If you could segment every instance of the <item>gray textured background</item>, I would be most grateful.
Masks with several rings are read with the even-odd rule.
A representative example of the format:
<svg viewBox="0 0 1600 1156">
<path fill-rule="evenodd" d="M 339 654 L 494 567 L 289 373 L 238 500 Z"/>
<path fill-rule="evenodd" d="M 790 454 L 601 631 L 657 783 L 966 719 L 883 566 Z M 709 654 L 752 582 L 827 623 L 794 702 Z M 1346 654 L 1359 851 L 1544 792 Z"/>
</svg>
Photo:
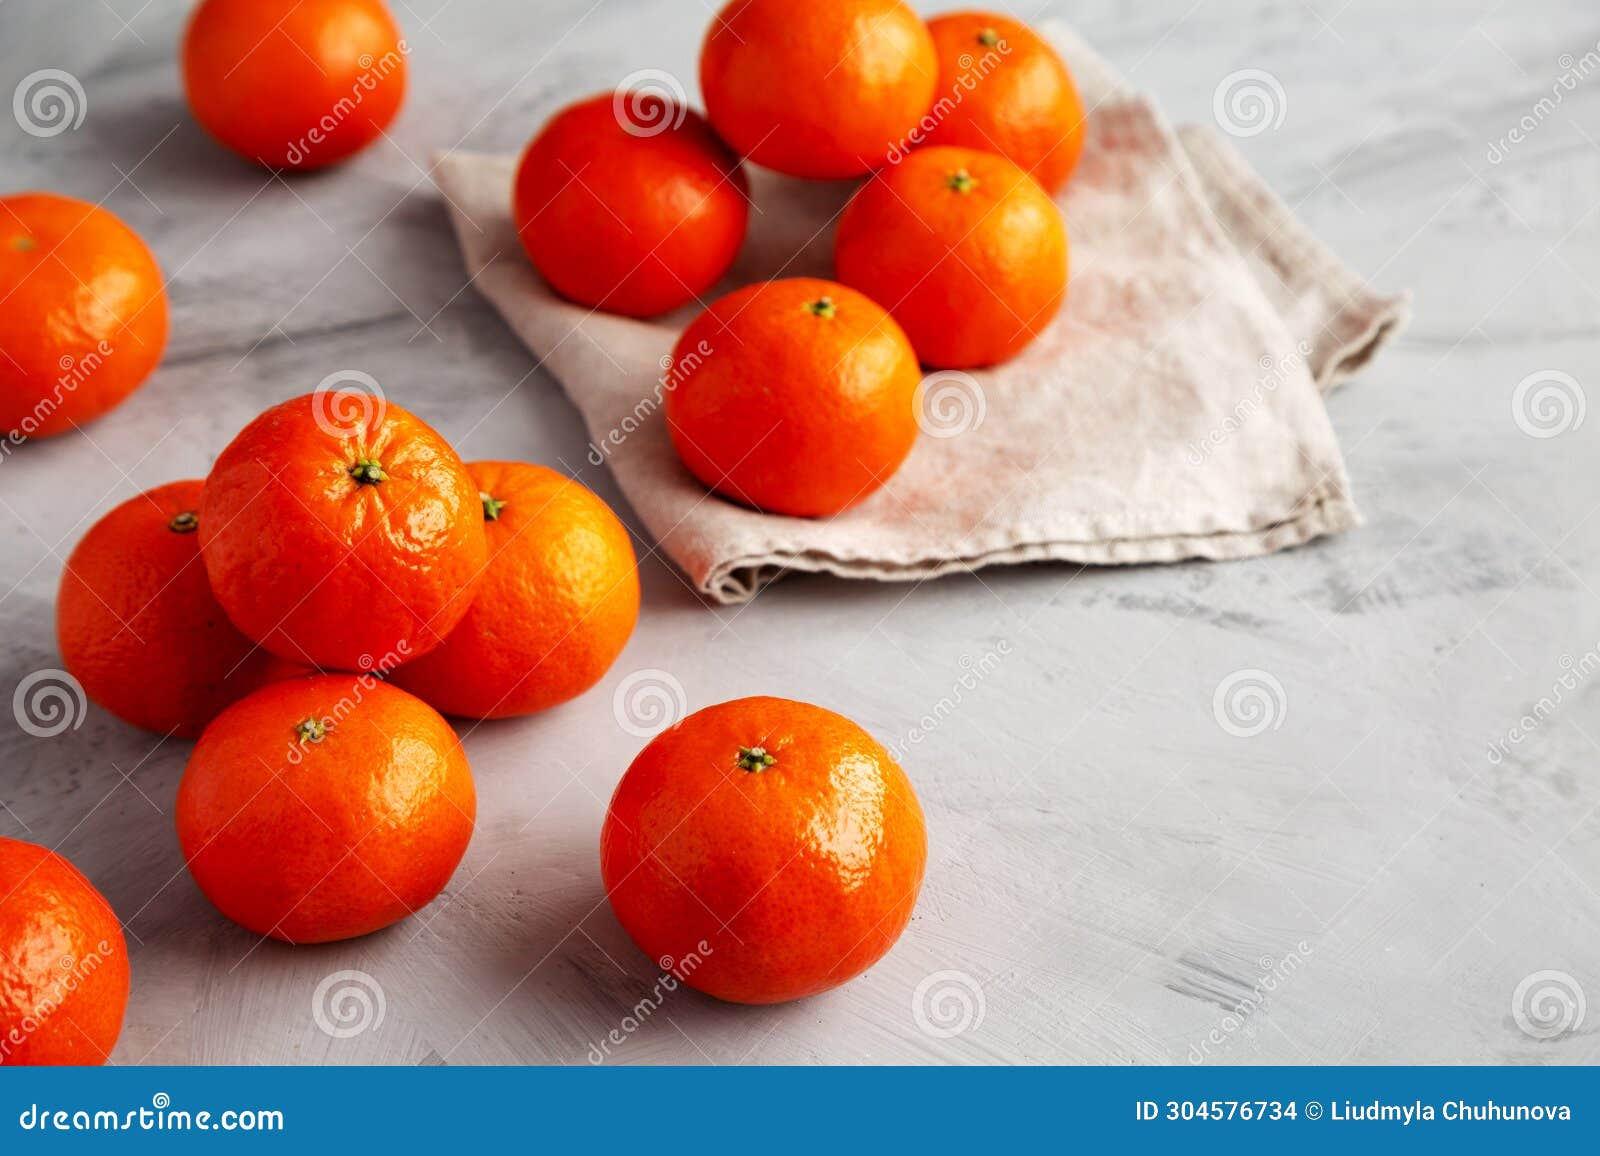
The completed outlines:
<svg viewBox="0 0 1600 1156">
<path fill-rule="evenodd" d="M 1593 4 L 1201 3 L 1157 6 L 1087 1 L 1015 7 L 1020 16 L 1063 15 L 1177 120 L 1209 121 L 1220 81 L 1240 68 L 1266 69 L 1286 92 L 1284 123 L 1239 144 L 1312 228 L 1380 287 L 1416 290 L 1416 320 L 1398 347 L 1329 402 L 1368 525 L 1352 534 L 1258 562 L 1117 570 L 1033 567 L 903 587 L 796 578 L 739 610 L 704 606 L 657 558 L 644 562 L 644 617 L 621 662 L 590 696 L 544 717 L 477 728 L 466 738 L 480 793 L 480 830 L 448 893 L 414 920 L 360 941 L 311 949 L 262 942 L 214 914 L 182 870 L 169 813 L 186 754 L 91 710 L 80 729 L 39 740 L 0 715 L 0 833 L 55 845 L 89 874 L 127 920 L 135 986 L 116 1062 L 582 1062 L 657 981 L 603 905 L 595 844 L 606 797 L 640 743 L 613 718 L 613 691 L 634 670 L 668 670 L 694 707 L 755 691 L 810 699 L 846 712 L 890 742 L 947 699 L 957 705 L 907 760 L 930 820 L 931 868 L 913 925 L 884 963 L 841 990 L 791 1007 L 739 1009 L 680 990 L 611 1052 L 608 1062 L 1460 1062 L 1583 1062 L 1600 1056 L 1600 1010 L 1550 1040 L 1519 1030 L 1512 998 L 1526 976 L 1556 970 L 1600 1000 L 1600 670 L 1600 413 L 1555 437 L 1529 437 L 1512 412 L 1519 381 L 1555 369 L 1600 396 L 1600 71 L 1581 72 L 1600 35 Z M 565 463 L 615 503 L 574 411 L 465 281 L 427 166 L 435 148 L 515 151 L 555 105 L 651 66 L 691 79 L 708 9 L 693 0 L 400 0 L 395 9 L 412 43 L 412 93 L 391 138 L 336 172 L 276 180 L 218 150 L 185 115 L 174 59 L 184 5 L 163 0 L 0 0 L 0 97 L 41 67 L 70 70 L 89 99 L 82 127 L 45 140 L 24 134 L 0 108 L 0 189 L 47 188 L 106 203 L 148 238 L 172 280 L 172 347 L 155 379 L 110 419 L 0 461 L 0 692 L 58 661 L 50 622 L 61 560 L 93 518 L 143 487 L 203 472 L 249 416 L 345 367 L 361 367 L 475 457 Z M 346 968 L 367 972 L 385 997 L 382 1023 L 346 1040 L 319 1031 L 311 1008 L 320 981 Z M 1285 691 L 1271 728 L 1251 739 L 1228 734 L 1212 715 L 1216 687 L 1245 669 L 1268 671 Z M 1513 744 L 1518 719 L 1559 691 L 1561 705 Z M 1488 151 L 1526 116 L 1534 129 L 1494 164 Z M 981 679 L 962 676 L 993 651 L 1001 660 Z"/>
</svg>

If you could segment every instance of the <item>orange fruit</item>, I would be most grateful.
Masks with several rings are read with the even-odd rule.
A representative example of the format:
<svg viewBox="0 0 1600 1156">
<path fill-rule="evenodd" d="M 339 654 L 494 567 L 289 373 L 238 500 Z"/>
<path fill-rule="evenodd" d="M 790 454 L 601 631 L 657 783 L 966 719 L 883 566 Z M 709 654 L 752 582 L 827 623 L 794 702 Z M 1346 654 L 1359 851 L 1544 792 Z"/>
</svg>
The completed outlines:
<svg viewBox="0 0 1600 1156">
<path fill-rule="evenodd" d="M 92 420 L 119 404 L 145 381 L 161 359 L 168 333 L 168 304 L 160 269 L 150 251 L 135 233 L 112 213 L 83 201 L 45 193 L 24 193 L 0 197 L 0 352 L 0 434 L 10 438 L 1 455 L 25 438 L 51 436 Z"/>
<path fill-rule="evenodd" d="M 536 268 L 558 294 L 580 304 L 634 317 L 650 317 L 684 305 L 715 285 L 733 263 L 744 240 L 748 219 L 748 184 L 741 164 L 695 112 L 651 92 L 620 92 L 593 97 L 558 112 L 529 144 L 519 164 L 513 195 L 513 216 L 522 244 Z"/>
<path fill-rule="evenodd" d="M 927 24 L 937 51 L 940 75 L 938 91 L 950 99 L 937 101 L 922 143 L 959 146 L 1000 153 L 1031 174 L 1047 192 L 1055 192 L 1067 181 L 1081 156 L 1086 128 L 1086 115 L 1072 76 L 1054 49 L 1023 22 L 993 13 L 969 11 L 939 15 Z"/>
<path fill-rule="evenodd" d="M 620 923 L 639 947 L 690 986 L 732 1002 L 762 1004 L 793 1000 L 831 989 L 867 969 L 890 949 L 910 919 L 925 868 L 926 838 L 922 813 L 908 778 L 884 748 L 854 722 L 823 708 L 779 698 L 752 696 L 697 711 L 653 739 L 627 769 L 610 802 L 601 835 L 601 868 L 607 895 Z"/>
<path fill-rule="evenodd" d="M 64 858 L 41 846 L 0 837 L 0 1065 L 101 1065 L 109 1058 L 120 1034 L 129 991 L 130 971 L 125 939 L 116 914 L 92 884 Z"/>
<path fill-rule="evenodd" d="M 454 732 L 437 712 L 417 698 L 369 675 L 319 675 L 275 683 L 230 706 L 207 728 L 192 752 L 179 788 L 175 821 L 184 859 L 201 891 L 225 916 L 254 932 L 296 944 L 358 937 L 392 924 L 425 906 L 444 888 L 465 852 L 474 827 L 476 800 L 470 769 Z"/>
<path fill-rule="evenodd" d="M 407 45 L 383 0 L 203 0 L 190 19 L 182 46 L 182 71 L 188 102 L 199 124 L 223 145 L 262 165 L 300 170 L 315 169 L 346 158 L 378 138 L 397 115 L 405 94 Z"/>
<path fill-rule="evenodd" d="M 447 714 L 476 718 L 499 718 L 534 713 L 570 699 L 595 685 L 620 654 L 637 620 L 640 596 L 635 557 L 627 530 L 603 501 L 577 482 L 542 466 L 512 462 L 481 462 L 468 465 L 482 497 L 490 560 L 470 611 L 439 647 L 396 671 L 391 680 Z"/>
<path fill-rule="evenodd" d="M 915 128 L 933 104 L 939 68 L 931 36 L 920 18 L 902 0 L 832 0 L 826 3 L 796 3 L 792 0 L 731 0 L 714 20 L 702 47 L 700 77 L 710 123 L 735 151 L 766 167 L 797 177 L 836 179 L 854 177 L 885 164 L 892 149 Z"/>
<path fill-rule="evenodd" d="M 1057 313 L 1067 291 L 1069 242 L 1059 210 L 1033 179 L 1011 162 L 995 154 L 954 147 L 934 147 L 911 153 L 899 165 L 880 171 L 854 195 L 840 218 L 834 247 L 838 279 L 884 304 L 904 329 L 923 364 L 948 370 L 978 367 L 1003 362 L 1032 341 Z"/>
<path fill-rule="evenodd" d="M 452 449 L 435 431 L 400 407 L 353 391 L 307 395 L 276 405 L 253 420 L 220 455 L 205 483 L 200 510 L 200 547 L 216 598 L 242 633 L 281 657 L 326 669 L 390 669 L 437 646 L 465 614 L 488 557 L 477 487 Z"/>
<path fill-rule="evenodd" d="M 721 298 L 686 328 L 676 347 L 665 404 L 669 433 L 680 458 L 694 475 L 717 492 L 771 513 L 823 517 L 839 512 L 878 488 L 903 462 L 918 434 L 912 402 L 920 379 L 916 357 L 904 333 L 882 308 L 856 291 L 829 281 L 798 278 L 754 284 Z"/>
<path fill-rule="evenodd" d="M 126 722 L 147 729 L 194 739 L 225 706 L 273 680 L 307 672 L 259 649 L 233 626 L 212 593 L 200 555 L 197 532 L 202 481 L 170 482 L 126 501 L 109 512 L 88 531 L 67 560 L 56 601 L 57 636 L 65 665 L 91 699 Z"/>
</svg>

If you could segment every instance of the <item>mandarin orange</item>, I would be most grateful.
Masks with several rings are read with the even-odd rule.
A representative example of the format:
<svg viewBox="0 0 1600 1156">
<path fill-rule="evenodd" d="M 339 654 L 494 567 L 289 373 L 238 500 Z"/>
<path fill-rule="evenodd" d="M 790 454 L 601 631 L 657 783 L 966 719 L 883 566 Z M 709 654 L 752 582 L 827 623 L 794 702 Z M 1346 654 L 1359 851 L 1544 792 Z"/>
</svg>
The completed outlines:
<svg viewBox="0 0 1600 1156">
<path fill-rule="evenodd" d="M 918 436 L 913 401 L 920 378 L 915 353 L 899 325 L 874 301 L 840 283 L 797 278 L 754 284 L 723 297 L 686 328 L 677 345 L 665 405 L 669 433 L 681 460 L 700 481 L 722 494 L 768 512 L 798 516 L 828 516 L 844 510 L 879 488 L 899 468 Z"/>
<path fill-rule="evenodd" d="M 963 369 L 992 365 L 1016 355 L 1055 317 L 1065 296 L 1068 276 L 1068 239 L 1059 209 L 1030 176 L 1000 155 L 953 147 L 933 147 L 913 152 L 898 165 L 879 172 L 856 193 L 841 216 L 835 241 L 835 263 L 840 280 L 883 304 L 904 329 L 922 364 L 941 369 Z"/>
<path fill-rule="evenodd" d="M 753 696 L 697 711 L 655 737 L 627 769 L 610 803 L 601 835 L 601 868 L 608 898 L 624 929 L 642 950 L 689 985 L 729 1002 L 764 1004 L 799 999 L 835 987 L 870 967 L 891 948 L 911 918 L 926 865 L 926 835 L 922 813 L 909 779 L 884 748 L 853 722 L 828 710 L 785 699 Z"/>
</svg>

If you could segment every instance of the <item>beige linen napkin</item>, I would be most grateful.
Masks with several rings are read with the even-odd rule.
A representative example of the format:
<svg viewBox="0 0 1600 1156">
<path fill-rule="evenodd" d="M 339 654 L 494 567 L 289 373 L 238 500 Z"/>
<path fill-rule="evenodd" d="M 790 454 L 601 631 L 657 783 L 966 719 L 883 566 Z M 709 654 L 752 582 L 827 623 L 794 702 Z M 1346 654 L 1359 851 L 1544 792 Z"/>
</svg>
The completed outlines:
<svg viewBox="0 0 1600 1156">
<path fill-rule="evenodd" d="M 605 462 L 652 535 L 704 594 L 722 603 L 742 602 L 788 569 L 884 580 L 914 580 L 1001 563 L 1058 560 L 1105 565 L 1261 555 L 1356 526 L 1359 518 L 1321 393 L 1370 359 L 1405 322 L 1407 297 L 1375 293 L 1318 243 L 1219 136 L 1206 128 L 1173 132 L 1149 99 L 1130 90 L 1068 29 L 1046 29 L 1073 71 L 1092 114 L 1082 162 L 1059 199 L 1073 247 L 1069 300 L 1057 320 L 1015 360 L 987 372 L 930 374 L 918 398 L 924 436 L 884 488 L 835 519 L 807 520 L 758 513 L 709 493 L 678 463 L 660 412 L 664 370 L 678 333 L 699 307 L 648 323 L 590 311 L 555 298 L 524 258 L 508 214 L 515 158 L 450 154 L 436 169 L 473 282 L 561 383 L 587 420 L 590 462 Z M 731 276 L 706 301 L 739 284 L 774 276 L 831 276 L 832 222 L 854 185 L 794 181 L 753 168 L 751 235 Z"/>
</svg>

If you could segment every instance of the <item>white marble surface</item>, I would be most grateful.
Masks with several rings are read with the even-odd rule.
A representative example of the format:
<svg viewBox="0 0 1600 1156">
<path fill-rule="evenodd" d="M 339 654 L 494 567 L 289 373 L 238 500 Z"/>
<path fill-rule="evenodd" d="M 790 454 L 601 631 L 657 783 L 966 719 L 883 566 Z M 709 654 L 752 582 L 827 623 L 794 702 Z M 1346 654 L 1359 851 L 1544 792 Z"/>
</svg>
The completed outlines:
<svg viewBox="0 0 1600 1156">
<path fill-rule="evenodd" d="M 1513 391 L 1531 373 L 1556 369 L 1600 396 L 1600 70 L 1580 73 L 1600 34 L 1592 3 L 1199 2 L 1192 7 L 1082 0 L 1016 10 L 1065 16 L 1177 120 L 1209 120 L 1218 82 L 1240 68 L 1266 69 L 1285 89 L 1284 123 L 1240 145 L 1321 237 L 1381 286 L 1416 290 L 1416 320 L 1400 344 L 1329 403 L 1368 524 L 1354 533 L 1259 562 L 1114 570 L 1030 567 L 902 587 L 795 578 L 743 608 L 710 608 L 655 556 L 644 557 L 644 617 L 622 660 L 594 693 L 545 717 L 473 728 L 466 740 L 480 790 L 480 830 L 449 892 L 414 920 L 354 943 L 299 949 L 263 942 L 217 917 L 182 871 L 170 815 L 186 752 L 91 711 L 80 729 L 46 740 L 0 725 L 0 833 L 55 845 L 90 875 L 127 921 L 135 986 L 116 1063 L 583 1063 L 656 982 L 603 903 L 595 844 L 606 798 L 640 742 L 613 721 L 612 692 L 632 670 L 670 670 L 694 707 L 758 690 L 819 701 L 896 741 L 946 697 L 961 701 L 907 762 L 931 822 L 932 864 L 914 923 L 884 963 L 839 991 L 789 1007 L 743 1009 L 676 992 L 606 1062 L 1582 1062 L 1600 1057 L 1600 1006 L 1575 1030 L 1542 1040 L 1518 1029 L 1511 1001 L 1524 976 L 1560 970 L 1600 1001 L 1600 671 L 1577 677 L 1600 643 L 1600 413 L 1557 437 L 1528 437 L 1513 419 Z M 435 148 L 516 149 L 556 103 L 653 66 L 691 79 L 707 8 L 694 0 L 402 0 L 395 8 L 413 44 L 411 97 L 393 136 L 342 170 L 276 180 L 217 150 L 184 114 L 173 53 L 184 4 L 148 0 L 0 1 L 0 97 L 37 68 L 65 68 L 90 102 L 81 128 L 39 140 L 0 114 L 0 189 L 48 188 L 106 203 L 147 236 L 172 279 L 173 335 L 167 362 L 140 395 L 83 434 L 25 447 L 0 464 L 0 691 L 57 662 L 51 604 L 63 557 L 93 518 L 142 487 L 204 473 L 218 449 L 257 410 L 357 366 L 459 443 L 463 455 L 566 463 L 613 502 L 610 479 L 584 461 L 577 415 L 465 281 L 426 165 Z M 311 1009 L 318 982 L 341 968 L 369 972 L 385 993 L 382 1025 L 346 1040 L 319 1031 Z M 1279 725 L 1251 739 L 1227 734 L 1213 718 L 1213 691 L 1239 669 L 1270 671 L 1285 690 Z M 930 1035 L 912 1010 L 919 983 L 948 970 L 984 1011 L 958 1035 Z M 1498 761 L 1487 754 L 1568 670 L 1577 689 Z M 1535 127 L 1493 164 L 1488 150 L 1526 116 Z M 1009 654 L 968 689 L 963 671 L 1001 645 Z M 1236 1031 L 1227 1017 L 1265 994 Z"/>
</svg>

